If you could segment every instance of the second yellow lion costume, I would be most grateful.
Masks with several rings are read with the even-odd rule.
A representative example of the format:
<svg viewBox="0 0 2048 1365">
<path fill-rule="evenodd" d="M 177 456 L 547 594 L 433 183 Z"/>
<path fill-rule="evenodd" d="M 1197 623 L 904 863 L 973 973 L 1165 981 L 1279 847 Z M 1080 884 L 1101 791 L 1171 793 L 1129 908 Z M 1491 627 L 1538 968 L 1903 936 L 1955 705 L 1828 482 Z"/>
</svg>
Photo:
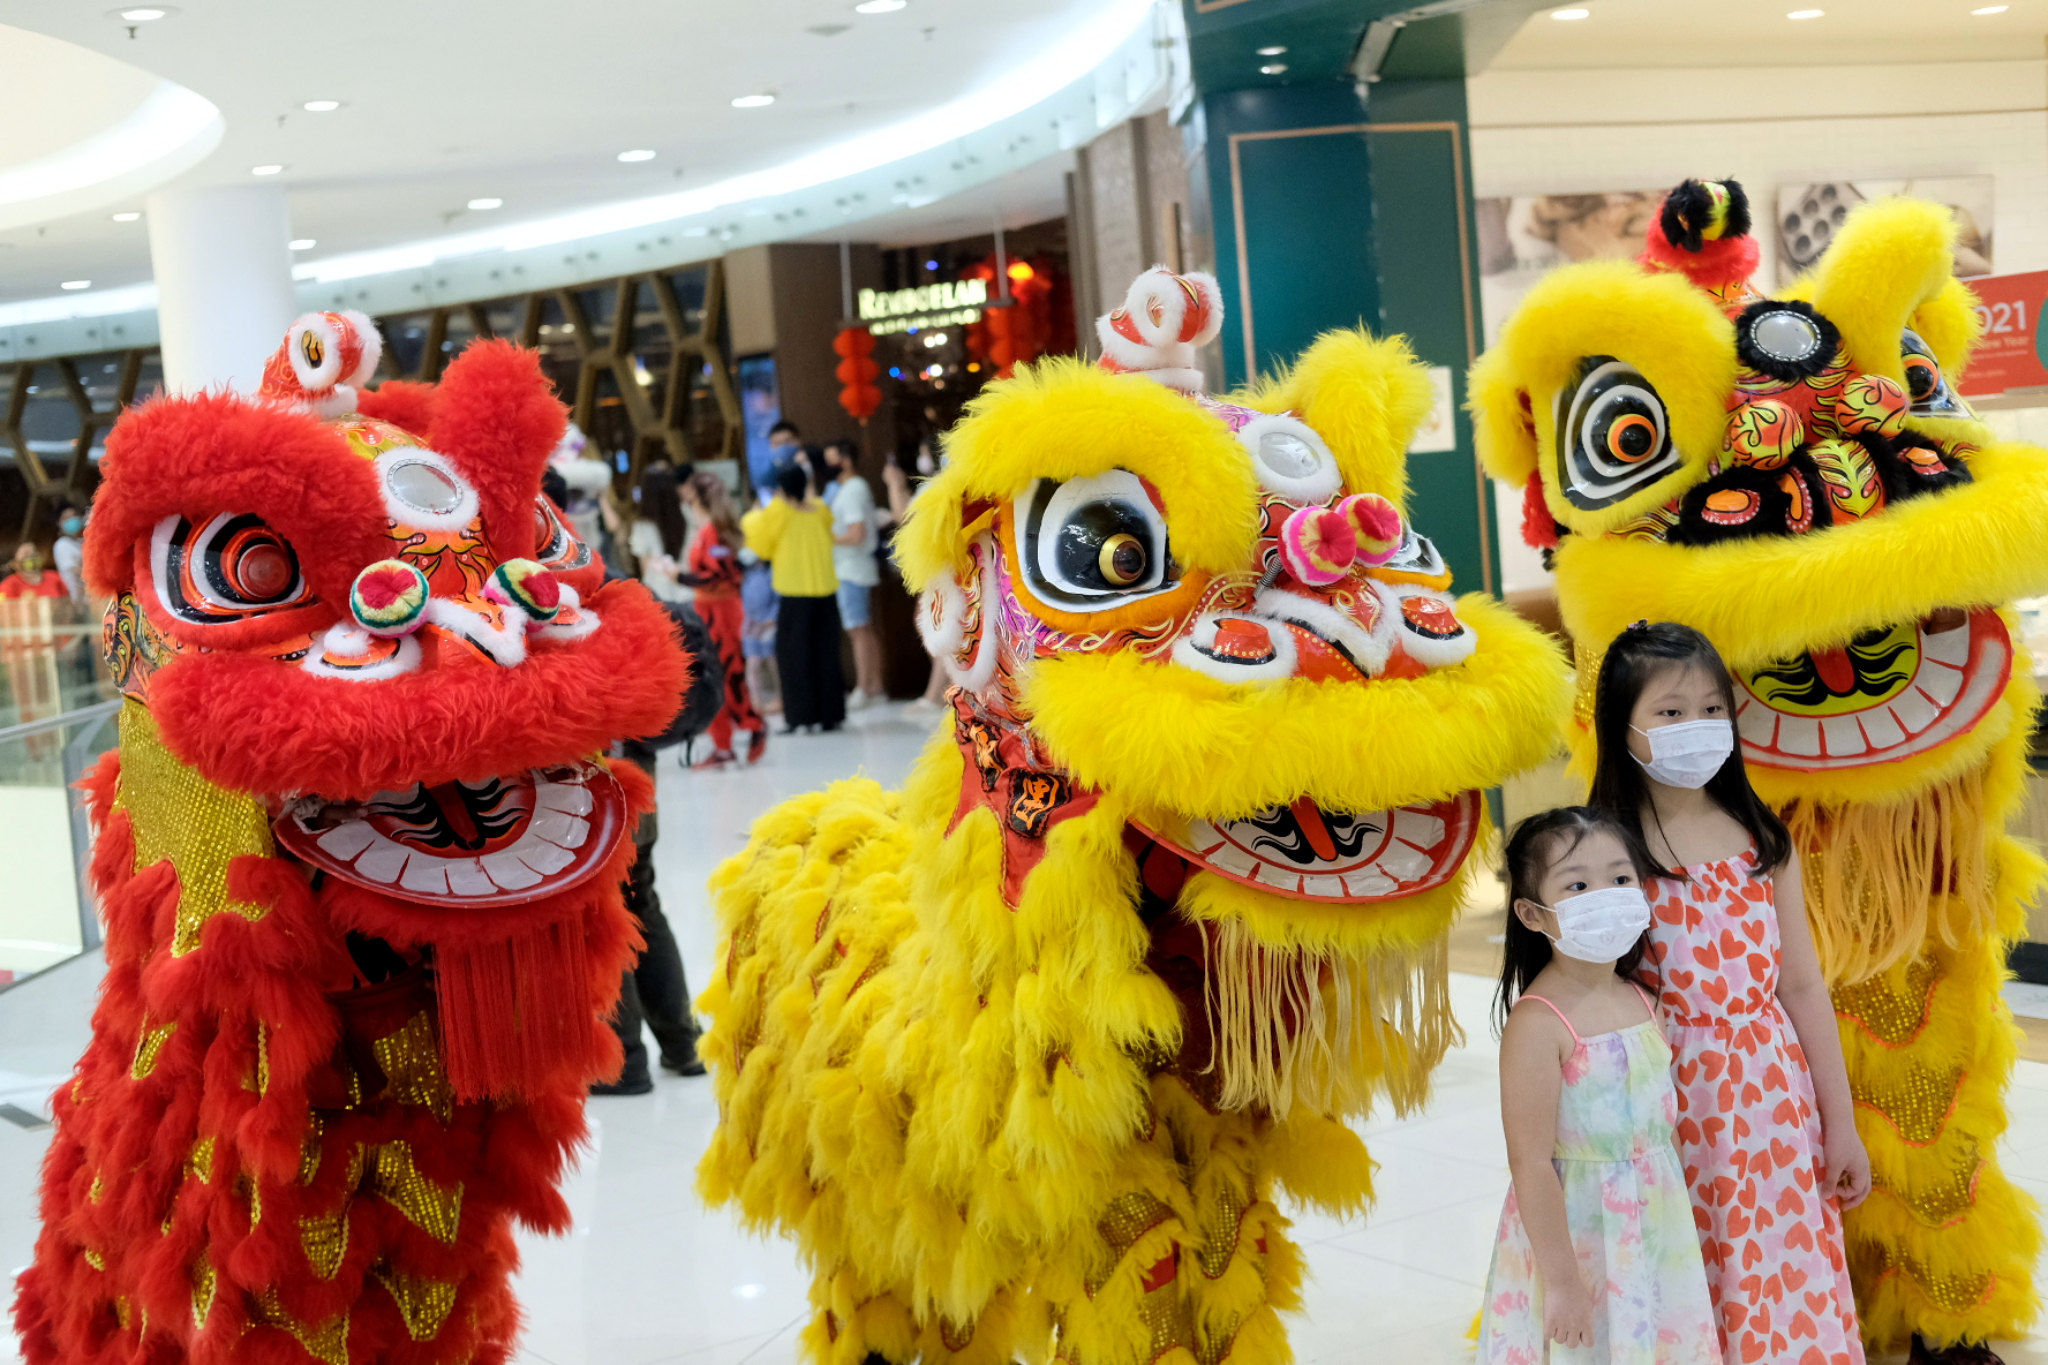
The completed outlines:
<svg viewBox="0 0 2048 1365">
<path fill-rule="evenodd" d="M 1642 259 L 1559 269 L 1530 293 L 1472 377 L 1481 452 L 1492 472 L 1526 493 L 1525 537 L 1554 551 L 1560 605 L 1578 651 L 1582 748 L 1602 649 L 1635 619 L 1683 621 L 1708 635 L 1735 673 L 1742 750 L 1757 790 L 1784 815 L 1802 854 L 1813 933 L 1832 987 L 1876 1192 L 1845 1220 L 1864 1336 L 1881 1347 L 1918 1335 L 1934 1348 L 2021 1334 L 2036 1312 L 2037 1209 L 1995 1161 L 2016 1034 L 2000 995 L 2004 949 L 2044 871 L 2037 856 L 2005 832 L 2019 801 L 2036 690 L 2013 627 L 2012 598 L 2048 591 L 2048 452 L 1997 440 L 1953 390 L 1975 337 L 1974 301 L 1952 275 L 1949 215 L 1937 206 L 1893 199 L 1857 209 L 1811 277 L 1772 299 L 1749 286 L 1757 255 L 1739 185 L 1689 182 L 1670 196 Z"/>
<path fill-rule="evenodd" d="M 821 1363 L 1057 1359 L 1088 1365 L 1290 1360 L 1278 1313 L 1297 1305 L 1301 1268 L 1275 1189 L 1327 1210 L 1356 1211 L 1370 1199 L 1370 1159 L 1345 1123 L 1379 1097 L 1414 1104 L 1453 1029 L 1443 991 L 1444 938 L 1483 819 L 1478 791 L 1549 752 L 1566 703 L 1562 663 L 1548 643 L 1488 598 L 1450 598 L 1444 563 L 1402 517 L 1406 444 L 1430 402 L 1427 376 L 1402 344 L 1343 332 L 1322 339 L 1287 378 L 1228 403 L 1198 397 L 1193 348 L 1221 323 L 1212 280 L 1151 272 L 1103 326 L 1107 369 L 1056 359 L 989 387 L 948 442 L 949 464 L 920 494 L 897 551 L 922 600 L 927 640 L 954 672 L 953 716 L 900 794 L 858 779 L 776 808 L 714 881 L 726 938 L 705 1041 L 723 1117 L 699 1175 L 704 1194 L 794 1238 L 815 1275 L 807 1353 Z"/>
</svg>

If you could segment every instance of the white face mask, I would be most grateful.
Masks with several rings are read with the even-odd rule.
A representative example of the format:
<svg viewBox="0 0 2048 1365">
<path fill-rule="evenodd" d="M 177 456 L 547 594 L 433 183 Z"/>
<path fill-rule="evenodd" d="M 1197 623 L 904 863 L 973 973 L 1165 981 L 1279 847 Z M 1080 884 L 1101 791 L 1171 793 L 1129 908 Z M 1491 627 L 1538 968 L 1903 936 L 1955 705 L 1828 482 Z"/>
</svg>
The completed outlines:
<svg viewBox="0 0 2048 1365">
<path fill-rule="evenodd" d="M 1617 960 L 1638 940 L 1651 923 L 1651 912 L 1645 896 L 1639 887 L 1617 886 L 1593 890 L 1559 900 L 1552 909 L 1558 919 L 1559 935 L 1553 942 L 1555 952 L 1586 963 L 1611 963 Z"/>
<path fill-rule="evenodd" d="M 1630 726 L 1649 741 L 1652 757 L 1638 762 L 1653 780 L 1668 786 L 1695 789 L 1702 787 L 1720 770 L 1734 749 L 1734 729 L 1727 719 L 1705 719 L 1668 725 L 1645 731 Z"/>
</svg>

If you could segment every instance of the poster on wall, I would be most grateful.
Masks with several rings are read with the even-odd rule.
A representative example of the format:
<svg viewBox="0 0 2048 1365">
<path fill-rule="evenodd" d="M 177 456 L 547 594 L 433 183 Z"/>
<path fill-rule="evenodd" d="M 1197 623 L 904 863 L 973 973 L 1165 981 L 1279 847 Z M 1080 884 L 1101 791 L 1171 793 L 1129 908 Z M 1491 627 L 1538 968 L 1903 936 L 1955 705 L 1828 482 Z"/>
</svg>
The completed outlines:
<svg viewBox="0 0 2048 1365">
<path fill-rule="evenodd" d="M 1985 175 L 1892 180 L 1843 180 L 1781 185 L 1778 191 L 1778 222 L 1779 278 L 1786 281 L 1808 269 L 1827 248 L 1850 211 L 1862 202 L 1891 195 L 1904 195 L 1944 204 L 1954 213 L 1957 229 L 1955 273 L 1964 278 L 1991 274 L 1994 268 L 1992 236 L 1994 176 Z"/>
<path fill-rule="evenodd" d="M 1475 199 L 1482 309 L 1488 346 L 1497 340 L 1499 328 L 1529 289 L 1555 266 L 1590 260 L 1634 258 L 1642 248 L 1645 231 L 1660 208 L 1665 189 L 1492 197 Z"/>
</svg>

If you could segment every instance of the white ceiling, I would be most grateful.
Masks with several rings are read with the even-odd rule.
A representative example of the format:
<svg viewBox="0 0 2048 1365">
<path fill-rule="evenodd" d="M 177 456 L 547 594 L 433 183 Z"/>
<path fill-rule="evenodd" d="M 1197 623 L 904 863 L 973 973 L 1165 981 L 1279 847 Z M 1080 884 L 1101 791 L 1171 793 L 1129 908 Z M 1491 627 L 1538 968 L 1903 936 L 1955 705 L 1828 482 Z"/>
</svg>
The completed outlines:
<svg viewBox="0 0 2048 1365">
<path fill-rule="evenodd" d="M 2010 0 L 2004 13 L 1976 17 L 1970 12 L 1999 0 L 1680 0 L 1569 0 L 1570 7 L 1591 11 L 1583 20 L 1558 21 L 1539 11 L 1496 58 L 1489 69 L 1550 69 L 1644 67 L 1784 66 L 2002 60 L 2048 56 L 2048 0 Z M 1821 8 L 1820 18 L 1791 21 L 1789 12 Z M 1671 87 L 1673 107 L 1682 107 L 1686 92 L 1682 83 Z"/>
<path fill-rule="evenodd" d="M 573 7 L 546 0 L 362 0 L 340 11 L 299 0 L 184 0 L 173 17 L 129 31 L 93 0 L 0 0 L 0 21 L 103 52 L 186 87 L 218 105 L 228 128 L 219 148 L 179 184 L 251 184 L 250 166 L 283 162 L 295 233 L 318 240 L 315 256 L 361 251 L 497 223 L 700 186 L 871 132 L 970 92 L 1059 40 L 1100 8 L 1100 1 L 915 0 L 895 14 L 861 16 L 848 0 L 613 0 Z M 95 211 L 0 234 L 0 301 L 49 296 L 61 280 L 90 279 L 96 289 L 138 284 L 149 277 L 145 226 Z M 769 109 L 734 110 L 729 100 L 759 90 L 778 95 Z M 319 98 L 345 101 L 337 113 L 306 114 L 299 105 Z M 506 202 L 490 214 L 466 211 L 466 201 L 490 195 Z M 617 151 L 653 148 L 654 161 L 620 165 Z M 15 149 L 0 141 L 0 172 Z"/>
</svg>

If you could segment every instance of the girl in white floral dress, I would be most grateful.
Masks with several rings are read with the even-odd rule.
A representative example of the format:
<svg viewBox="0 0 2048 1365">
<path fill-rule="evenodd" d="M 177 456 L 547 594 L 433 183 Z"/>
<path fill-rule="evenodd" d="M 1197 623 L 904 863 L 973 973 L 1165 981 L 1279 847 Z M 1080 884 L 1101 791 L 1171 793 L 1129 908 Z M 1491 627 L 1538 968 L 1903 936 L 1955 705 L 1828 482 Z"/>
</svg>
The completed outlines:
<svg viewBox="0 0 2048 1365">
<path fill-rule="evenodd" d="M 1512 1178 L 1490 1269 L 1480 1331 L 1480 1359 L 1496 1365 L 1719 1365 L 1721 1358 L 1690 1201 L 1674 1144 L 1676 1109 L 1668 1049 L 1647 996 L 1628 978 L 1640 961 L 1650 912 L 1640 883 L 1647 861 L 1637 840 L 1609 814 L 1572 806 L 1532 817 L 1515 830 L 1506 854 L 1512 896 L 1500 993 L 1502 1106 Z"/>
</svg>

